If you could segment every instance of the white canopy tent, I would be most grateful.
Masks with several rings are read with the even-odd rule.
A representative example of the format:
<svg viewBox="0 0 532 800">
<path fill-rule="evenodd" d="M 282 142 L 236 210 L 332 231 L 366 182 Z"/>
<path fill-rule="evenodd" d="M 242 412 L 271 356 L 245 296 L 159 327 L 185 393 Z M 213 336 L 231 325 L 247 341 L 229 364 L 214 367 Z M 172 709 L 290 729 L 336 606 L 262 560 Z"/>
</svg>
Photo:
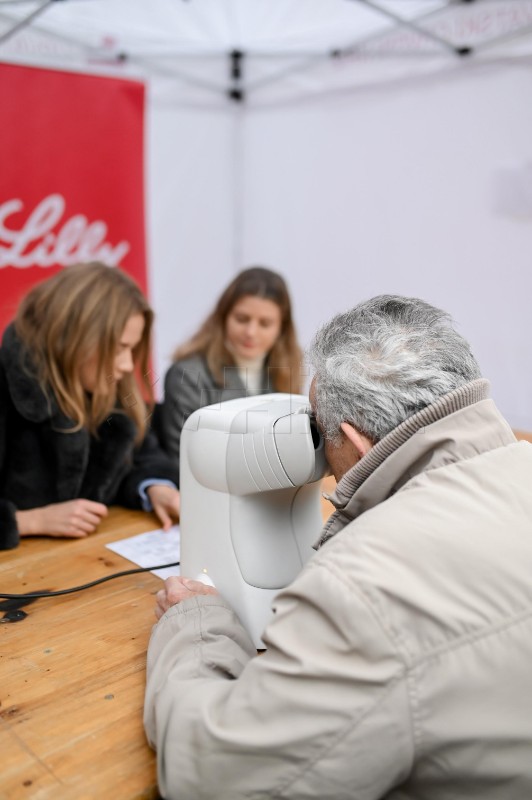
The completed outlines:
<svg viewBox="0 0 532 800">
<path fill-rule="evenodd" d="M 300 338 L 307 345 L 316 327 L 333 314 L 377 293 L 390 292 L 420 296 L 450 311 L 477 354 L 497 402 L 513 426 L 532 430 L 532 374 L 529 365 L 532 221 L 532 0 L 479 0 L 466 2 L 435 0 L 101 0 L 0 0 L 0 60 L 140 79 L 147 83 L 147 213 L 151 298 L 157 313 L 156 368 L 162 376 L 174 346 L 193 331 L 229 278 L 244 265 L 263 264 L 283 272 L 291 286 Z"/>
</svg>

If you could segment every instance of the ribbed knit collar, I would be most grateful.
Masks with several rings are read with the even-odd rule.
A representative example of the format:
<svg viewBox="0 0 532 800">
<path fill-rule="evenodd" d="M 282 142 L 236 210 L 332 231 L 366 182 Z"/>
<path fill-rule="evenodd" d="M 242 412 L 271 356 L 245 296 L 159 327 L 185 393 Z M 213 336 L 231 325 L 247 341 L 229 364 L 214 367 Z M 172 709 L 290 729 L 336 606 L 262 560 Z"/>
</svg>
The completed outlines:
<svg viewBox="0 0 532 800">
<path fill-rule="evenodd" d="M 489 394 L 489 381 L 479 378 L 447 394 L 404 421 L 380 441 L 340 479 L 334 493 L 327 497 L 336 509 L 327 522 L 315 547 L 317 549 L 361 512 L 371 507 L 376 496 L 379 501 L 386 499 L 388 488 L 397 488 L 403 477 L 403 484 L 412 474 L 411 469 L 406 468 L 404 478 L 390 462 L 401 461 L 402 467 L 421 458 L 427 459 L 427 454 L 439 447 L 437 436 L 429 442 L 428 438 L 412 441 L 412 437 L 420 432 L 427 433 L 426 428 L 454 414 L 487 399 Z M 488 401 L 496 416 L 494 442 L 505 444 L 515 439 L 508 425 L 498 412 L 492 402 Z M 366 492 L 366 482 L 378 471 L 379 476 L 377 489 L 374 480 Z M 449 437 L 449 432 L 442 433 L 442 441 Z M 397 458 L 399 449 L 403 447 L 402 458 Z"/>
</svg>

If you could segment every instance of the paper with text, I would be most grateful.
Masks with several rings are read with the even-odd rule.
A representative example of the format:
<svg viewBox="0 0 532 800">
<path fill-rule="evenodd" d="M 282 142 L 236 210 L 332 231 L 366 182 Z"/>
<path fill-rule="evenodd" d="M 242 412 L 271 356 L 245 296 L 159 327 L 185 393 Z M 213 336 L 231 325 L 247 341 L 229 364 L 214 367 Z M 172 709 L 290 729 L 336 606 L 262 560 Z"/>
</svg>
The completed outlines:
<svg viewBox="0 0 532 800">
<path fill-rule="evenodd" d="M 174 525 L 167 532 L 160 529 L 148 532 L 107 544 L 106 547 L 141 567 L 148 567 L 152 565 L 169 564 L 180 560 L 180 529 L 178 525 Z M 163 580 L 170 576 L 180 574 L 180 566 L 174 566 L 151 571 Z"/>
</svg>

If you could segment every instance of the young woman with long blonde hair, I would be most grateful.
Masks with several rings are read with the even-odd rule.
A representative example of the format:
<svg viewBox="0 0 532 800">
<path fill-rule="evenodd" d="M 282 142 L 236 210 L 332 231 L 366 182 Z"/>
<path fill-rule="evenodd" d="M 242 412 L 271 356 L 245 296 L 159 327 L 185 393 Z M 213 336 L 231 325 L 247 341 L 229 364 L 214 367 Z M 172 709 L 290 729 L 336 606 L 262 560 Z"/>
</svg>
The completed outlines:
<svg viewBox="0 0 532 800">
<path fill-rule="evenodd" d="M 0 548 L 16 547 L 20 536 L 39 534 L 80 538 L 91 533 L 106 514 L 108 505 L 116 503 L 135 508 L 152 508 L 166 528 L 179 513 L 178 473 L 147 428 L 152 398 L 148 364 L 153 313 L 137 284 L 122 270 L 96 263 L 71 266 L 38 284 L 23 298 L 14 321 L 6 330 L 0 350 Z M 141 387 L 135 372 L 141 373 Z"/>
</svg>

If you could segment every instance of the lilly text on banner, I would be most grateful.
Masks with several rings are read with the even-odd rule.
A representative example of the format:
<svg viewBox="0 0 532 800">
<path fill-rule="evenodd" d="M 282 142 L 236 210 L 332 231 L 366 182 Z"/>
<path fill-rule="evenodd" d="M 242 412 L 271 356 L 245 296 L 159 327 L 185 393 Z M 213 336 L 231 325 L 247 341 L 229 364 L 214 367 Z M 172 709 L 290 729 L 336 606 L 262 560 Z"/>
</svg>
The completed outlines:
<svg viewBox="0 0 532 800">
<path fill-rule="evenodd" d="M 113 266 L 122 266 L 146 290 L 144 214 L 143 147 L 144 87 L 140 82 L 10 65 L 0 63 L 0 105 L 2 112 L 0 137 L 0 334 L 14 315 L 21 297 L 33 284 L 74 263 L 98 260 Z"/>
</svg>

